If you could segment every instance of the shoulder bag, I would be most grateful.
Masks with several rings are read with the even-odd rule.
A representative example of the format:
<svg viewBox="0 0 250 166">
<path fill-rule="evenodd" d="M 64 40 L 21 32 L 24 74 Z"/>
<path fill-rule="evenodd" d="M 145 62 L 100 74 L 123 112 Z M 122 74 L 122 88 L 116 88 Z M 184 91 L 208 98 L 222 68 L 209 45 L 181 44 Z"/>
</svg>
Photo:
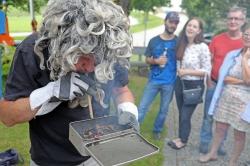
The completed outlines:
<svg viewBox="0 0 250 166">
<path fill-rule="evenodd" d="M 201 85 L 200 87 L 199 85 L 194 88 L 188 89 L 185 87 L 184 81 L 180 76 L 181 85 L 182 83 L 183 99 L 183 104 L 185 105 L 189 105 L 198 104 L 203 102 L 203 96 L 204 90 L 206 87 L 206 83 L 207 73 L 204 78 L 204 80 L 203 85 L 204 83 L 204 89 Z M 180 68 L 182 68 L 182 61 L 180 61 Z"/>
<path fill-rule="evenodd" d="M 182 84 L 183 94 L 183 101 L 184 105 L 189 105 L 198 104 L 203 102 L 202 97 L 203 99 L 203 95 L 204 89 L 200 86 L 195 87 L 197 88 L 187 89 L 185 86 L 184 81 L 180 78 Z"/>
</svg>

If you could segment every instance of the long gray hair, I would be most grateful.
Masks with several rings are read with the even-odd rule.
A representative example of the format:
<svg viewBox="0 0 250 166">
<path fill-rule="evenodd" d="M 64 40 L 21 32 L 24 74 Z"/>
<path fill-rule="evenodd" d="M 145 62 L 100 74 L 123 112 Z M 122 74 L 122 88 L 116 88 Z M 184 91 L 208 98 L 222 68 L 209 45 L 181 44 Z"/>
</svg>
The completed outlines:
<svg viewBox="0 0 250 166">
<path fill-rule="evenodd" d="M 129 67 L 128 59 L 131 55 L 132 49 L 132 38 L 129 32 L 129 22 L 121 7 L 108 0 L 50 0 L 43 15 L 44 19 L 41 26 L 38 39 L 35 46 L 35 51 L 41 59 L 40 68 L 44 70 L 44 50 L 48 48 L 49 56 L 47 63 L 48 68 L 51 69 L 50 76 L 54 81 L 68 72 L 75 69 L 74 65 L 82 54 L 86 54 L 93 53 L 94 57 L 96 61 L 95 76 L 97 80 L 104 83 L 113 78 L 114 71 L 113 68 L 114 63 L 118 63 L 125 67 Z"/>
</svg>

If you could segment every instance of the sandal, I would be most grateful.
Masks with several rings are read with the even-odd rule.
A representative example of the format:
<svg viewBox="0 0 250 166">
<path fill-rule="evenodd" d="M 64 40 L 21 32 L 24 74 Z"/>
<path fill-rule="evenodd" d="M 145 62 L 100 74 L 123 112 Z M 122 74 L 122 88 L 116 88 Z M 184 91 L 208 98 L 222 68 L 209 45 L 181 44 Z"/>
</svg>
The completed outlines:
<svg viewBox="0 0 250 166">
<path fill-rule="evenodd" d="M 179 150 L 185 147 L 187 145 L 185 144 L 181 145 L 183 146 L 178 147 L 175 142 L 171 141 L 169 141 L 168 144 L 172 149 Z"/>
<path fill-rule="evenodd" d="M 171 147 L 175 145 L 176 144 L 172 141 L 168 141 L 168 143 L 167 144 Z"/>
<path fill-rule="evenodd" d="M 181 141 L 181 139 L 179 138 L 175 138 L 177 139 L 174 139 L 170 141 L 169 140 L 167 144 L 170 146 L 172 146 L 174 143 L 176 146 L 176 143 Z"/>
</svg>

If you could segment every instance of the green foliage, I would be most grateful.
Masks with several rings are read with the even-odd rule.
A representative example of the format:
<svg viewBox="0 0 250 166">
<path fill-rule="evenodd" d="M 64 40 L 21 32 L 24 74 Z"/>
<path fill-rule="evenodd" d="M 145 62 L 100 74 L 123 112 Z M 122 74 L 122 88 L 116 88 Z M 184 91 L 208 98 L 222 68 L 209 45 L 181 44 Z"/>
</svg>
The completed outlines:
<svg viewBox="0 0 250 166">
<path fill-rule="evenodd" d="M 189 17 L 199 17 L 203 19 L 205 21 L 206 25 L 206 29 L 205 31 L 211 32 L 214 28 L 215 30 L 215 20 L 218 20 L 219 18 L 219 17 L 218 13 L 217 13 L 215 8 L 211 7 L 213 6 L 212 0 L 211 1 L 197 0 L 184 0 L 186 1 L 182 1 L 182 8 L 185 9 Z"/>
<path fill-rule="evenodd" d="M 145 12 L 154 11 L 154 8 L 157 7 L 165 6 L 169 6 L 170 2 L 170 0 L 142 0 L 144 1 L 138 0 L 130 0 L 132 1 L 131 3 L 131 7 L 134 9 L 145 11 Z"/>
<path fill-rule="evenodd" d="M 15 49 L 14 47 L 7 47 L 7 49 L 6 47 L 7 51 L 4 51 L 2 57 L 2 74 L 4 79 L 6 79 L 10 69 L 13 58 L 14 53 Z"/>
<path fill-rule="evenodd" d="M 14 10 L 9 13 L 8 21 L 9 19 L 9 31 L 12 32 L 31 32 L 31 24 L 30 26 L 31 19 L 28 13 L 27 12 L 23 13 L 23 16 L 21 17 L 15 14 L 17 13 L 16 10 Z M 131 32 L 133 33 L 138 32 L 143 30 L 145 26 L 144 23 L 144 12 L 133 10 L 131 13 L 132 16 L 138 20 L 138 24 L 131 26 Z M 163 24 L 163 19 L 153 15 L 149 15 L 147 26 L 149 28 L 153 28 Z M 42 20 L 42 16 L 40 15 L 36 15 L 36 18 L 38 23 L 38 27 Z M 23 37 L 15 37 L 15 40 L 22 40 L 25 38 Z"/>
<path fill-rule="evenodd" d="M 128 0 L 114 0 L 112 1 L 121 6 L 124 11 L 126 15 L 129 15 L 131 10 L 130 4 L 131 6 L 130 2 L 132 1 Z"/>
<path fill-rule="evenodd" d="M 2 59 L 2 77 L 4 81 L 6 79 L 10 69 L 14 53 L 15 49 L 14 47 L 10 46 L 4 46 L 3 48 L 1 44 L 1 54 L 0 52 Z"/>
<path fill-rule="evenodd" d="M 135 10 L 131 12 L 131 16 L 132 16 L 138 20 L 138 24 L 131 26 L 130 31 L 133 33 L 139 32 L 143 30 L 145 26 L 144 19 L 144 12 L 136 11 Z M 147 25 L 148 29 L 156 27 L 163 24 L 163 22 L 162 18 L 156 17 L 158 16 L 150 15 L 149 16 L 147 21 Z"/>
<path fill-rule="evenodd" d="M 144 23 L 143 21 L 145 29 L 148 29 L 149 12 L 152 11 L 154 12 L 155 8 L 158 7 L 165 6 L 169 6 L 170 4 L 170 0 L 146 0 L 142 1 L 136 0 L 131 0 L 131 8 L 136 10 L 143 11 L 144 11 Z"/>
<path fill-rule="evenodd" d="M 240 7 L 250 8 L 250 5 L 249 0 L 200 0 L 183 0 L 181 5 L 183 9 L 185 9 L 189 17 L 194 17 L 194 16 L 202 18 L 205 22 L 206 24 L 205 31 L 210 32 L 215 32 L 221 29 L 221 24 L 225 18 L 229 8 L 235 5 L 242 6 Z M 248 11 L 248 16 L 250 16 L 250 14 Z"/>
<path fill-rule="evenodd" d="M 231 7 L 236 5 L 240 7 L 244 7 L 249 10 L 250 6 L 249 0 L 212 0 L 214 4 L 213 6 L 217 11 L 220 16 L 220 18 L 225 18 L 227 15 L 228 9 Z M 248 17 L 250 17 L 250 13 L 248 11 L 247 16 Z"/>
<path fill-rule="evenodd" d="M 2 92 L 4 92 L 5 88 L 5 84 L 9 71 L 11 67 L 11 64 L 12 62 L 15 49 L 15 47 L 11 46 L 4 46 L 4 48 L 1 44 L 0 47 L 0 54 L 2 62 L 2 70 L 1 68 L 2 72 Z"/>
<path fill-rule="evenodd" d="M 28 12 L 29 10 L 29 1 L 27 0 L 7 0 L 7 4 L 10 6 L 24 10 Z M 34 9 L 36 12 L 40 12 L 40 8 L 45 5 L 47 4 L 48 0 L 33 0 L 33 3 Z"/>
<path fill-rule="evenodd" d="M 136 9 L 146 11 L 154 11 L 154 8 L 157 7 L 165 6 L 169 6 L 170 2 L 170 0 L 142 0 L 144 1 L 138 0 L 128 0 L 131 1 L 130 6 L 130 10 L 132 9 Z M 28 12 L 29 10 L 29 1 L 25 0 L 7 0 L 8 6 L 18 8 L 24 10 Z M 41 8 L 47 4 L 48 0 L 33 0 L 33 2 L 34 8 L 36 12 L 40 12 Z M 118 4 L 125 4 L 121 1 L 129 1 L 127 0 L 113 0 Z"/>
</svg>

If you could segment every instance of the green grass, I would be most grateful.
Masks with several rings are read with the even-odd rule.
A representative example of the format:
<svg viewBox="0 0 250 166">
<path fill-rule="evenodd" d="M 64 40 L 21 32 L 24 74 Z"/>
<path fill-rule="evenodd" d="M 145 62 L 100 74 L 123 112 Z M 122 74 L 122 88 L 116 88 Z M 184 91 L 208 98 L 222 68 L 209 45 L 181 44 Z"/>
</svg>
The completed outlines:
<svg viewBox="0 0 250 166">
<path fill-rule="evenodd" d="M 141 56 L 141 61 L 139 56 L 141 55 L 136 55 L 134 54 L 130 57 L 130 61 L 140 61 L 145 62 L 145 57 L 146 56 L 142 55 Z"/>
<path fill-rule="evenodd" d="M 26 15 L 21 17 L 17 16 L 12 16 L 8 18 L 9 26 L 9 32 L 30 32 L 32 31 L 31 26 L 31 17 Z M 37 19 L 38 25 L 40 23 L 42 19 L 41 15 L 37 15 L 39 16 L 36 16 L 36 21 Z"/>
<path fill-rule="evenodd" d="M 31 17 L 28 11 L 26 11 L 20 10 L 10 6 L 7 13 L 9 26 L 9 32 L 30 32 L 32 31 L 31 26 Z M 41 22 L 42 18 L 41 14 L 36 13 L 35 16 L 35 18 L 39 24 Z"/>
<path fill-rule="evenodd" d="M 13 10 L 9 10 L 8 18 L 9 26 L 9 32 L 30 32 L 32 31 L 31 26 L 31 18 L 28 12 L 22 12 L 19 14 L 14 8 Z M 145 27 L 144 20 L 144 13 L 137 11 L 132 11 L 131 13 L 131 17 L 132 16 L 138 20 L 138 24 L 131 26 L 131 32 L 133 33 L 143 31 Z M 153 28 L 163 24 L 163 19 L 153 15 L 149 15 L 149 18 L 147 24 L 147 29 Z M 42 18 L 41 14 L 36 14 L 36 19 L 38 23 L 38 28 L 42 20 Z"/>
<path fill-rule="evenodd" d="M 28 166 L 30 158 L 29 153 L 30 143 L 28 134 L 29 132 L 28 127 L 28 123 L 24 123 L 10 128 L 4 127 L 1 123 L 0 126 L 0 151 L 2 151 L 6 150 L 10 148 L 15 148 L 23 157 L 25 161 L 24 166 Z M 157 141 L 153 140 L 152 136 L 153 122 L 156 116 L 159 106 L 159 95 L 156 100 L 153 103 L 151 109 L 147 115 L 141 127 L 141 134 L 150 142 L 154 144 L 159 147 L 161 148 L 160 153 L 158 153 L 154 155 L 138 161 L 131 163 L 130 166 L 159 166 L 163 164 L 164 158 L 162 151 L 164 144 L 164 140 Z M 145 77 L 141 77 L 134 75 L 130 74 L 130 81 L 129 86 L 135 96 L 137 105 L 139 104 L 140 99 L 142 95 L 144 86 L 147 80 Z M 166 135 L 166 129 L 164 129 L 163 134 Z"/>
<path fill-rule="evenodd" d="M 17 125 L 13 127 L 9 128 L 6 127 L 1 124 L 0 125 L 0 147 L 0 151 L 2 152 L 10 148 L 14 148 L 15 149 L 19 152 L 24 159 L 24 165 L 27 166 L 29 165 L 29 159 L 30 161 L 29 153 L 30 143 L 28 135 L 29 135 L 28 126 L 27 122 L 23 124 Z"/>
<path fill-rule="evenodd" d="M 154 140 L 153 137 L 152 133 L 154 120 L 155 119 L 159 109 L 160 102 L 159 95 L 158 95 L 156 99 L 152 104 L 150 110 L 147 114 L 144 121 L 141 126 L 141 133 L 147 140 L 160 148 L 160 153 L 154 155 L 141 160 L 135 162 L 129 165 L 134 166 L 159 166 L 163 165 L 164 157 L 162 150 L 164 146 L 164 141 L 163 139 L 159 141 Z M 129 87 L 132 91 L 134 95 L 136 100 L 136 103 L 138 106 L 143 93 L 144 87 L 148 79 L 144 77 L 140 77 L 136 75 L 130 74 L 130 76 L 129 81 L 130 79 Z M 163 133 L 163 135 L 166 135 L 166 128 L 164 128 Z"/>
</svg>

